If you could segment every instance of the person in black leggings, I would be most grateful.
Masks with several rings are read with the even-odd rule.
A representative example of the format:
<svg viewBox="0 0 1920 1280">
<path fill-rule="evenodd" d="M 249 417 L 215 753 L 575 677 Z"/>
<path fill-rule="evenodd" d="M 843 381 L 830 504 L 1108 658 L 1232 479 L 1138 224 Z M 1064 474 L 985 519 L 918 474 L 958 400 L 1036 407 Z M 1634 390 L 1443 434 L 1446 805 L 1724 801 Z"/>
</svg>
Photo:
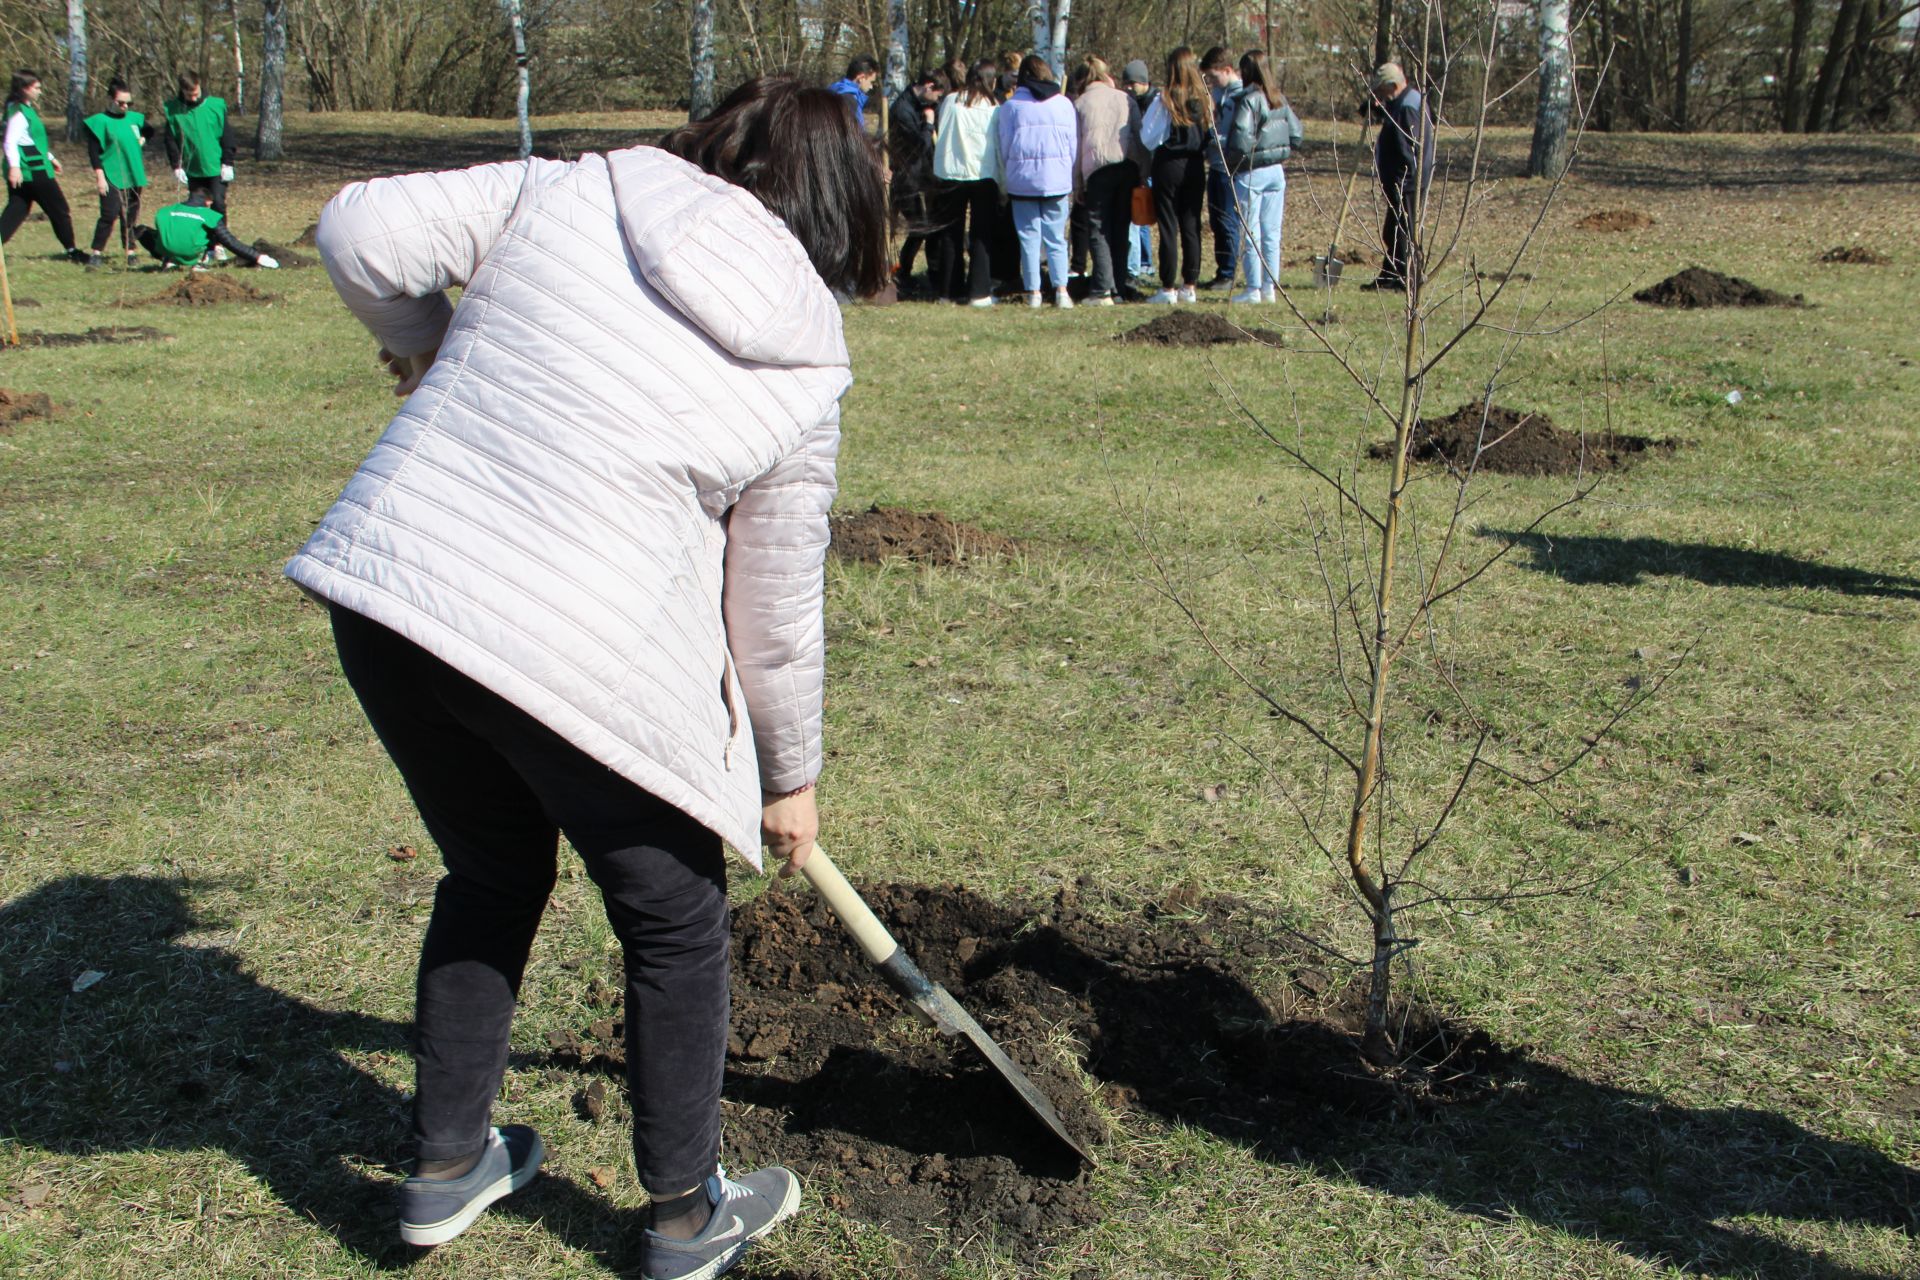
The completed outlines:
<svg viewBox="0 0 1920 1280">
<path fill-rule="evenodd" d="M 4 110 L 4 152 L 7 166 L 8 198 L 4 211 L 0 213 L 0 244 L 8 243 L 36 204 L 43 210 L 68 258 L 83 264 L 88 256 L 76 246 L 69 206 L 57 179 L 62 166 L 51 150 L 45 128 L 36 107 L 43 88 L 37 73 L 24 69 L 14 71 Z"/>
<path fill-rule="evenodd" d="M 1161 239 L 1160 274 L 1162 289 L 1153 302 L 1193 301 L 1200 270 L 1200 223 L 1208 183 L 1203 148 L 1212 128 L 1211 100 L 1199 75 L 1197 60 L 1191 50 L 1183 46 L 1168 56 L 1166 85 L 1161 97 L 1171 121 L 1165 139 L 1155 151 L 1152 164 L 1152 185 Z"/>
</svg>

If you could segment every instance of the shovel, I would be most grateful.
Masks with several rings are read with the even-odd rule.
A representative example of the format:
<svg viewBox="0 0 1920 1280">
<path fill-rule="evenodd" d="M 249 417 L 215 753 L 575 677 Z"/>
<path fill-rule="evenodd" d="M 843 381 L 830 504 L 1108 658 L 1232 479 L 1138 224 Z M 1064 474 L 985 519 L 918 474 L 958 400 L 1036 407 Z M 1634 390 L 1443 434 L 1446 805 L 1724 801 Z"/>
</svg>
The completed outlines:
<svg viewBox="0 0 1920 1280">
<path fill-rule="evenodd" d="M 1339 242 L 1347 215 L 1352 203 L 1360 172 L 1357 168 L 1349 176 L 1342 205 L 1336 221 L 1332 240 L 1324 258 L 1316 257 L 1313 263 L 1315 287 L 1331 288 L 1339 283 L 1344 263 L 1338 258 Z M 1365 152 L 1368 123 L 1363 115 L 1359 149 Z"/>
<path fill-rule="evenodd" d="M 1051 1103 L 971 1015 L 966 1012 L 944 988 L 931 982 L 908 956 L 817 843 L 801 870 L 888 985 L 932 1026 L 946 1036 L 965 1036 L 1041 1121 L 1084 1162 L 1093 1163 L 1089 1154 L 1069 1133 Z"/>
</svg>

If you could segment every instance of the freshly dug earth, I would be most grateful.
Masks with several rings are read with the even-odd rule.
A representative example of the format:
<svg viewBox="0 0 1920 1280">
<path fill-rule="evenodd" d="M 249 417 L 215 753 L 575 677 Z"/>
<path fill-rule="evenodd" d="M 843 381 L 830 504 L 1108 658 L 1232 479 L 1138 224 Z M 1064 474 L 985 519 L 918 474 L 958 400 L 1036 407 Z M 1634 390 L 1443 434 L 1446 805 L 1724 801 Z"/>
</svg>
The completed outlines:
<svg viewBox="0 0 1920 1280">
<path fill-rule="evenodd" d="M 1647 451 L 1671 452 L 1678 447 L 1677 441 L 1620 435 L 1583 437 L 1558 427 L 1545 415 L 1471 401 L 1445 418 L 1421 420 L 1414 434 L 1409 456 L 1416 462 L 1441 463 L 1457 471 L 1473 464 L 1477 448 L 1481 451 L 1476 470 L 1519 475 L 1567 475 L 1620 469 Z M 1394 447 L 1392 440 L 1371 445 L 1369 455 L 1376 459 L 1392 459 Z"/>
<path fill-rule="evenodd" d="M 318 222 L 308 224 L 293 243 L 297 246 L 304 248 L 312 248 L 317 247 Z"/>
<path fill-rule="evenodd" d="M 1576 229 L 1598 232 L 1618 232 L 1649 229 L 1655 225 L 1655 219 L 1642 211 L 1627 209 L 1615 209 L 1594 212 L 1584 216 L 1575 222 Z"/>
<path fill-rule="evenodd" d="M 171 336 L 149 326 L 104 326 L 92 328 L 82 333 L 61 333 L 25 332 L 20 334 L 20 346 L 65 347 L 145 341 L 171 341 Z"/>
<path fill-rule="evenodd" d="M 990 557 L 1012 555 L 1020 549 L 1015 540 L 954 521 L 940 512 L 918 513 L 899 508 L 884 508 L 876 504 L 864 512 L 830 517 L 832 553 L 846 559 L 876 564 L 891 558 L 903 558 L 943 567 L 955 567 Z"/>
<path fill-rule="evenodd" d="M 1479 1033 L 1427 1022 L 1408 1038 L 1425 1049 L 1393 1075 L 1366 1068 L 1355 1046 L 1365 993 L 1336 984 L 1297 942 L 1264 927 L 1265 913 L 1230 899 L 1204 899 L 1190 888 L 1118 920 L 1085 880 L 1033 909 L 988 900 L 959 887 L 867 886 L 866 900 L 932 980 L 944 985 L 1051 1099 L 1078 1140 L 1095 1147 L 1107 1133 L 1099 1111 L 1198 1126 L 1279 1160 L 1315 1148 L 1335 1112 L 1363 1116 L 1466 1100 L 1493 1090 L 1513 1057 Z M 970 1048 L 930 1031 L 882 985 L 816 895 L 777 886 L 737 911 L 725 1126 L 728 1157 L 744 1169 L 775 1160 L 795 1169 L 837 1210 L 893 1234 L 902 1275 L 943 1275 L 931 1226 L 960 1241 L 985 1228 L 1027 1263 L 1100 1214 L 1085 1171 Z M 550 1035 L 553 1063 L 618 1075 L 625 1069 L 618 1001 L 625 980 L 617 971 L 589 986 L 608 1012 L 585 1029 Z M 596 1120 L 607 1112 L 607 1086 L 583 1081 L 580 1108 Z"/>
<path fill-rule="evenodd" d="M 1686 309 L 1721 307 L 1755 307 L 1760 306 L 1805 307 L 1804 296 L 1790 296 L 1762 288 L 1748 281 L 1698 267 L 1690 267 L 1633 295 L 1636 301 L 1664 307 Z"/>
<path fill-rule="evenodd" d="M 1820 255 L 1818 261 L 1824 264 L 1884 266 L 1891 265 L 1891 258 L 1865 247 L 1857 246 L 1837 246 Z"/>
<path fill-rule="evenodd" d="M 317 259 L 287 247 L 278 245 L 263 239 L 258 239 L 253 242 L 251 247 L 258 253 L 273 257 L 283 269 L 295 269 L 309 267 L 316 264 Z"/>
<path fill-rule="evenodd" d="M 29 421 L 51 417 L 55 409 L 49 396 L 43 393 L 18 391 L 0 386 L 0 434 L 11 434 L 14 424 L 24 421 Z"/>
<path fill-rule="evenodd" d="M 1356 247 L 1348 247 L 1338 251 L 1336 257 L 1347 267 L 1365 267 L 1378 265 L 1378 256 L 1367 250 Z M 1284 260 L 1283 266 L 1294 267 L 1310 267 L 1314 257 L 1324 254 L 1324 246 L 1312 252 Z"/>
<path fill-rule="evenodd" d="M 1238 325 L 1214 311 L 1175 310 L 1117 336 L 1117 341 L 1176 347 L 1201 347 L 1255 342 L 1274 347 L 1283 346 L 1283 336 L 1275 331 Z"/>
<path fill-rule="evenodd" d="M 203 272 L 190 272 L 158 295 L 117 304 L 126 307 L 165 305 L 198 307 L 237 303 L 268 303 L 276 300 L 274 296 L 262 293 L 249 285 L 226 276 Z"/>
</svg>

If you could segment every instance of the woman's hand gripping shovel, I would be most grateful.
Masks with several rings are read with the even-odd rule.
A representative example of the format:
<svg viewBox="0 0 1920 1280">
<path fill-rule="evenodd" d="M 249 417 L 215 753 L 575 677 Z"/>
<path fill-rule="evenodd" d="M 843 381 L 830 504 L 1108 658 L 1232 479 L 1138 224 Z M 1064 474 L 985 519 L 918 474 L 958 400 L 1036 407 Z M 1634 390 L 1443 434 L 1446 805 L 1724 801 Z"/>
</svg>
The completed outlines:
<svg viewBox="0 0 1920 1280">
<path fill-rule="evenodd" d="M 801 870 L 884 980 L 930 1024 L 946 1036 L 964 1036 L 982 1054 L 1034 1114 L 1084 1162 L 1093 1163 L 1089 1154 L 1069 1133 L 1052 1104 L 971 1015 L 966 1012 L 944 988 L 931 982 L 908 956 L 816 842 Z"/>
</svg>

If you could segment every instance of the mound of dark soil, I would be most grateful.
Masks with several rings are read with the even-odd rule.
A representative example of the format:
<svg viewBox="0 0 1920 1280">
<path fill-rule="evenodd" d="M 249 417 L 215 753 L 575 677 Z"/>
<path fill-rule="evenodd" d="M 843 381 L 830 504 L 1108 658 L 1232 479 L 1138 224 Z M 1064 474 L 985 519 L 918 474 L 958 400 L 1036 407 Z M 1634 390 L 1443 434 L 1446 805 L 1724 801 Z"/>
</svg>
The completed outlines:
<svg viewBox="0 0 1920 1280">
<path fill-rule="evenodd" d="M 14 424 L 50 417 L 55 410 L 49 396 L 43 393 L 18 391 L 0 386 L 0 434 L 11 434 Z"/>
<path fill-rule="evenodd" d="M 253 242 L 251 247 L 258 253 L 273 257 L 283 269 L 295 269 L 313 266 L 317 263 L 317 259 L 287 247 L 278 245 L 263 239 L 258 239 Z"/>
<path fill-rule="evenodd" d="M 1238 325 L 1216 311 L 1174 310 L 1116 336 L 1116 341 L 1176 347 L 1204 347 L 1254 342 L 1274 347 L 1283 346 L 1283 336 L 1275 331 Z"/>
<path fill-rule="evenodd" d="M 1516 475 L 1567 475 L 1620 469 L 1647 451 L 1671 453 L 1679 442 L 1621 435 L 1584 437 L 1557 427 L 1545 414 L 1521 412 L 1507 407 L 1470 402 L 1445 418 L 1420 420 L 1409 451 L 1413 461 L 1443 464 L 1454 470 L 1465 470 L 1480 452 L 1476 470 Z M 1392 440 L 1370 446 L 1370 457 L 1385 460 L 1394 457 Z"/>
<path fill-rule="evenodd" d="M 1015 554 L 1020 548 L 1013 539 L 960 523 L 938 512 L 918 513 L 899 508 L 884 508 L 876 504 L 864 512 L 830 517 L 832 553 L 846 559 L 877 564 L 891 558 L 903 558 L 944 567 L 955 567 L 985 558 Z"/>
<path fill-rule="evenodd" d="M 1378 255 L 1357 247 L 1348 247 L 1338 251 L 1336 256 L 1345 266 L 1352 267 L 1378 266 Z M 1314 257 L 1323 255 L 1326 249 L 1322 246 L 1309 253 L 1286 259 L 1282 265 L 1293 267 L 1310 267 Z"/>
<path fill-rule="evenodd" d="M 1614 209 L 1589 213 L 1574 222 L 1576 229 L 1598 232 L 1619 232 L 1649 229 L 1655 225 L 1655 219 L 1641 211 L 1629 209 Z"/>
<path fill-rule="evenodd" d="M 171 341 L 171 336 L 149 326 L 103 326 L 93 328 L 81 333 L 62 333 L 24 332 L 19 335 L 21 347 L 64 347 L 146 341 Z"/>
<path fill-rule="evenodd" d="M 1690 267 L 1658 283 L 1635 293 L 1635 300 L 1662 307 L 1689 309 L 1721 307 L 1805 307 L 1804 296 L 1790 296 L 1762 288 L 1746 280 L 1698 267 Z"/>
<path fill-rule="evenodd" d="M 1295 942 L 1262 926 L 1263 914 L 1229 899 L 1201 900 L 1196 893 L 1117 921 L 1082 910 L 1079 886 L 1034 909 L 990 901 L 961 888 L 884 885 L 866 888 L 867 901 L 931 978 L 947 988 L 1051 1099 L 1077 1138 L 1096 1145 L 1105 1135 L 1076 1066 L 1109 1108 L 1197 1126 L 1276 1156 L 1315 1139 L 1333 1112 L 1369 1116 L 1482 1096 L 1511 1058 L 1482 1034 L 1430 1024 L 1414 1036 L 1426 1054 L 1396 1074 L 1366 1067 L 1354 1043 L 1363 996 L 1334 982 Z M 776 887 L 739 910 L 734 921 L 733 1025 L 727 1085 L 726 1148 L 741 1168 L 776 1161 L 792 1167 L 841 1213 L 888 1228 L 899 1242 L 902 1275 L 929 1275 L 929 1225 L 963 1235 L 984 1227 L 1026 1260 L 1098 1214 L 1086 1172 L 971 1049 L 931 1033 L 881 984 L 815 894 Z M 550 1036 L 555 1063 L 617 1074 L 625 1067 L 617 1008 L 582 1031 Z M 590 1116 L 605 1107 L 606 1090 L 587 1083 L 580 1102 Z M 611 1007 L 625 983 L 617 973 L 591 987 Z"/>
<path fill-rule="evenodd" d="M 1837 246 L 1828 250 L 1819 256 L 1818 262 L 1824 264 L 1883 266 L 1891 265 L 1892 259 L 1866 247 L 1856 246 Z"/>
<path fill-rule="evenodd" d="M 317 221 L 308 225 L 293 242 L 296 246 L 304 248 L 312 248 L 317 247 L 317 237 L 318 225 Z"/>
<path fill-rule="evenodd" d="M 128 308 L 161 305 L 199 307 L 238 303 L 256 304 L 276 301 L 274 295 L 265 294 L 242 282 L 226 276 L 192 270 L 158 295 L 116 304 Z"/>
</svg>

